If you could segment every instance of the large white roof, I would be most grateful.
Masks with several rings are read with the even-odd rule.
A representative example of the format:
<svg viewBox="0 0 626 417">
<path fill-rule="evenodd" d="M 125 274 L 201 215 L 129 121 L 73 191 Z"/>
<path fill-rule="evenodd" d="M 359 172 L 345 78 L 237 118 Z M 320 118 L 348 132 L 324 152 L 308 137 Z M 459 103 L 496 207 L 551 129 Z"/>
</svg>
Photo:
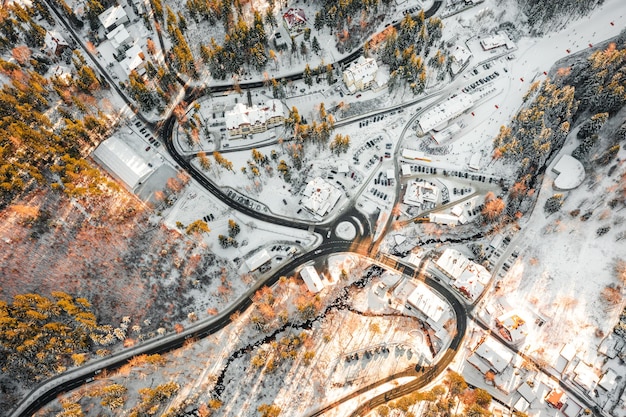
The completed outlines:
<svg viewBox="0 0 626 417">
<path fill-rule="evenodd" d="M 106 35 L 106 36 L 111 42 L 112 47 L 116 49 L 126 42 L 130 39 L 130 35 L 125 26 L 118 26 L 113 30 Z"/>
<path fill-rule="evenodd" d="M 100 144 L 93 153 L 94 157 L 117 177 L 125 183 L 129 189 L 133 190 L 139 182 L 152 171 L 141 155 L 136 152 L 119 137 L 113 136 Z"/>
<path fill-rule="evenodd" d="M 439 188 L 423 180 L 415 180 L 410 182 L 409 182 L 403 201 L 405 204 L 414 205 L 420 205 L 426 202 L 437 202 L 439 195 Z"/>
<path fill-rule="evenodd" d="M 138 68 L 143 62 L 145 56 L 141 48 L 137 45 L 133 45 L 131 48 L 126 51 L 126 58 L 121 62 L 121 66 L 128 75 L 134 70 Z"/>
<path fill-rule="evenodd" d="M 472 98 L 469 94 L 461 93 L 442 102 L 423 113 L 419 120 L 419 126 L 423 133 L 425 133 L 438 127 L 444 124 L 448 121 L 459 115 L 468 109 L 471 108 L 474 103 Z"/>
<path fill-rule="evenodd" d="M 271 259 L 267 250 L 263 249 L 254 254 L 248 259 L 245 262 L 247 266 L 250 271 L 254 271 L 262 265 Z"/>
<path fill-rule="evenodd" d="M 450 248 L 446 248 L 445 250 L 436 262 L 436 265 L 455 279 L 461 276 L 463 272 L 469 264 L 470 261 L 462 254 L 458 251 L 454 249 Z"/>
<path fill-rule="evenodd" d="M 98 17 L 103 27 L 107 29 L 111 26 L 118 23 L 119 21 L 124 20 L 127 16 L 126 12 L 121 5 L 116 5 L 118 6 L 113 6 L 101 13 Z"/>
<path fill-rule="evenodd" d="M 475 351 L 475 353 L 487 361 L 491 366 L 494 371 L 500 373 L 504 371 L 513 358 L 513 354 L 506 348 L 503 345 L 491 338 L 487 338 Z"/>
<path fill-rule="evenodd" d="M 407 302 L 419 310 L 428 317 L 435 322 L 439 321 L 447 309 L 447 305 L 443 300 L 424 285 L 418 284 L 408 297 Z"/>
<path fill-rule="evenodd" d="M 343 74 L 347 84 L 351 85 L 360 80 L 362 80 L 364 84 L 371 82 L 375 79 L 378 68 L 375 58 L 367 58 L 360 56 L 358 60 L 350 64 Z"/>
<path fill-rule="evenodd" d="M 255 104 L 251 107 L 246 106 L 244 103 L 236 103 L 232 110 L 225 112 L 225 120 L 227 129 L 236 129 L 243 125 L 249 125 L 264 124 L 268 120 L 277 116 L 284 116 L 284 108 L 282 103 L 279 100 L 271 99 L 264 105 L 258 108 Z"/>
<path fill-rule="evenodd" d="M 323 216 L 329 212 L 336 204 L 340 198 L 342 193 L 341 191 L 320 177 L 316 177 L 308 183 L 303 193 L 304 197 L 302 199 L 303 206 L 316 215 Z"/>
<path fill-rule="evenodd" d="M 314 267 L 310 265 L 303 267 L 303 269 L 299 272 L 306 285 L 309 291 L 313 293 L 317 293 L 321 291 L 324 287 L 319 275 Z"/>
<path fill-rule="evenodd" d="M 570 190 L 579 186 L 583 181 L 585 177 L 585 171 L 582 163 L 570 155 L 564 154 L 559 160 L 552 170 L 558 175 L 554 182 L 554 188 L 561 190 Z"/>
</svg>

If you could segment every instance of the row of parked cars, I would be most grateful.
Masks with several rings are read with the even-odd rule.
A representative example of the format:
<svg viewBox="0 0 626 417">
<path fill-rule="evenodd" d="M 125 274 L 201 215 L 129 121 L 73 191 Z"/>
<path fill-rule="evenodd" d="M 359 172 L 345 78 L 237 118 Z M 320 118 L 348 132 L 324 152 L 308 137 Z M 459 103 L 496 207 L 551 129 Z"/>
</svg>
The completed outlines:
<svg viewBox="0 0 626 417">
<path fill-rule="evenodd" d="M 158 148 L 161 145 L 152 135 L 142 124 L 140 121 L 135 121 L 135 125 L 139 130 L 140 134 L 142 134 L 148 140 L 150 144 Z M 149 146 L 144 150 L 148 151 L 150 150 L 150 146 Z"/>
<path fill-rule="evenodd" d="M 461 90 L 466 93 L 484 84 L 485 84 L 499 76 L 499 74 L 497 71 L 493 71 L 495 72 L 483 78 L 481 78 L 475 82 L 466 87 L 465 87 Z"/>
</svg>

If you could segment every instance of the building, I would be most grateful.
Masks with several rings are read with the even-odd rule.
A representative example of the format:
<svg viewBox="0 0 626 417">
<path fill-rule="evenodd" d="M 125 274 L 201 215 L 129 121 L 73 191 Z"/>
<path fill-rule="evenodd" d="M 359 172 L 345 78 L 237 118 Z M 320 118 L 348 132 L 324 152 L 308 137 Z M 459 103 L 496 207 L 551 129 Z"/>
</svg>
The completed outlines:
<svg viewBox="0 0 626 417">
<path fill-rule="evenodd" d="M 343 71 L 342 79 L 350 93 L 354 93 L 357 91 L 363 91 L 371 87 L 375 81 L 378 69 L 375 59 L 371 58 L 365 58 L 364 56 L 360 56 L 356 61 L 351 63 L 346 70 Z"/>
<path fill-rule="evenodd" d="M 319 275 L 314 267 L 310 265 L 306 266 L 300 271 L 300 275 L 304 281 L 308 289 L 312 293 L 317 293 L 321 291 L 324 287 Z"/>
<path fill-rule="evenodd" d="M 112 47 L 115 51 L 116 54 L 127 48 L 132 41 L 131 37 L 125 26 L 118 26 L 105 35 L 110 42 Z"/>
<path fill-rule="evenodd" d="M 65 39 L 56 31 L 46 31 L 44 39 L 44 50 L 50 55 L 60 56 L 63 52 L 63 51 L 69 47 L 69 45 Z"/>
<path fill-rule="evenodd" d="M 473 153 L 468 164 L 469 169 L 473 171 L 479 171 L 481 168 L 481 162 L 482 156 L 481 152 L 477 152 Z"/>
<path fill-rule="evenodd" d="M 230 137 L 238 137 L 263 132 L 273 127 L 283 124 L 284 120 L 284 106 L 279 100 L 269 99 L 265 105 L 258 107 L 255 105 L 249 107 L 242 103 L 237 103 L 232 110 L 225 112 L 225 116 L 226 127 Z"/>
<path fill-rule="evenodd" d="M 449 226 L 455 226 L 459 224 L 459 217 L 451 214 L 441 213 L 429 213 L 429 222 Z"/>
<path fill-rule="evenodd" d="M 504 46 L 507 50 L 515 48 L 515 45 L 509 38 L 505 31 L 500 31 L 493 35 L 484 38 L 480 40 L 480 45 L 485 51 L 497 48 Z"/>
<path fill-rule="evenodd" d="M 134 45 L 125 51 L 125 58 L 119 62 L 126 75 L 130 75 L 132 71 L 136 71 L 139 75 L 143 75 L 145 72 L 145 55 L 142 49 L 138 45 Z"/>
<path fill-rule="evenodd" d="M 303 31 L 307 23 L 307 19 L 303 10 L 299 9 L 289 8 L 283 15 L 283 19 L 287 28 L 289 32 L 299 32 Z"/>
<path fill-rule="evenodd" d="M 427 203 L 436 204 L 439 198 L 439 191 L 438 187 L 423 180 L 414 180 L 409 182 L 404 196 L 403 201 L 406 204 L 414 206 L 422 206 Z"/>
<path fill-rule="evenodd" d="M 97 162 L 106 168 L 114 176 L 123 182 L 129 190 L 134 192 L 137 188 L 153 171 L 144 158 L 129 146 L 119 136 L 113 136 L 101 143 L 94 151 L 92 155 Z"/>
<path fill-rule="evenodd" d="M 410 149 L 403 149 L 402 152 L 402 156 L 404 159 L 411 160 L 417 160 L 429 162 L 431 161 L 430 157 L 429 157 L 422 152 Z"/>
<path fill-rule="evenodd" d="M 472 267 L 477 265 L 472 262 L 470 262 L 468 266 L 461 274 L 452 284 L 458 291 L 472 302 L 478 298 L 485 288 L 484 284 L 479 279 L 478 275 L 472 269 Z"/>
<path fill-rule="evenodd" d="M 582 163 L 570 155 L 564 154 L 552 169 L 552 171 L 558 174 L 558 175 L 554 182 L 553 187 L 558 190 L 570 190 L 579 186 L 583 181 L 585 177 L 585 171 Z"/>
<path fill-rule="evenodd" d="M 487 338 L 484 342 L 477 347 L 474 353 L 477 355 L 489 365 L 491 370 L 497 373 L 502 373 L 513 359 L 513 354 L 501 344 L 491 338 Z"/>
<path fill-rule="evenodd" d="M 460 131 L 462 126 L 458 123 L 455 123 L 450 126 L 438 132 L 434 132 L 431 136 L 434 141 L 439 145 L 440 145 L 447 141 Z"/>
<path fill-rule="evenodd" d="M 451 70 L 453 74 L 458 74 L 463 67 L 468 63 L 472 56 L 471 52 L 466 48 L 460 45 L 455 45 L 454 49 L 451 50 L 452 63 L 451 64 Z"/>
<path fill-rule="evenodd" d="M 447 275 L 452 279 L 458 279 L 471 261 L 457 250 L 450 248 L 446 248 L 442 254 L 435 263 L 435 266 Z"/>
<path fill-rule="evenodd" d="M 342 194 L 340 190 L 320 177 L 316 177 L 308 183 L 303 192 L 304 197 L 302 198 L 301 203 L 303 207 L 313 214 L 321 217 L 327 214 L 332 210 L 339 200 Z"/>
<path fill-rule="evenodd" d="M 565 405 L 567 401 L 567 396 L 563 390 L 557 387 L 556 386 L 545 398 L 546 402 L 551 406 L 559 410 L 561 410 Z"/>
<path fill-rule="evenodd" d="M 440 322 L 444 314 L 448 309 L 447 305 L 443 300 L 424 285 L 418 284 L 416 288 L 411 292 L 407 299 L 407 303 L 409 306 L 414 308 L 423 314 L 428 318 L 431 325 Z"/>
<path fill-rule="evenodd" d="M 501 336 L 506 340 L 514 344 L 518 344 L 524 340 L 528 334 L 528 329 L 525 320 L 520 317 L 515 311 L 510 311 L 496 318 L 496 325 Z"/>
<path fill-rule="evenodd" d="M 469 94 L 461 93 L 446 100 L 432 107 L 423 113 L 419 119 L 418 124 L 420 130 L 424 134 L 432 130 L 440 130 L 445 127 L 448 122 L 461 114 L 473 106 L 473 99 Z"/>
<path fill-rule="evenodd" d="M 575 375 L 573 381 L 584 390 L 589 393 L 595 388 L 598 383 L 599 378 L 595 371 L 593 367 L 588 365 L 582 360 L 576 365 L 573 371 Z"/>
<path fill-rule="evenodd" d="M 259 268 L 264 264 L 271 261 L 269 254 L 266 249 L 262 249 L 254 254 L 248 259 L 245 262 L 246 265 L 249 271 L 252 272 Z"/>
<path fill-rule="evenodd" d="M 106 32 L 108 32 L 114 29 L 119 26 L 123 25 L 129 21 L 128 15 L 126 13 L 124 9 L 121 5 L 116 5 L 118 6 L 113 6 L 101 13 L 98 18 Z"/>
</svg>

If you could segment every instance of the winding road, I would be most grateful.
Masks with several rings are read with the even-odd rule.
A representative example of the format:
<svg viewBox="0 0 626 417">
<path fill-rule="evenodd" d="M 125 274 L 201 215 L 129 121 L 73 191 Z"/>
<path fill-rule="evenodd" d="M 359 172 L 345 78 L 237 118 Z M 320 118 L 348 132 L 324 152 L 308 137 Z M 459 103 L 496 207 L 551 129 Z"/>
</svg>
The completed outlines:
<svg viewBox="0 0 626 417">
<path fill-rule="evenodd" d="M 298 267 L 306 262 L 341 252 L 369 253 L 365 245 L 359 247 L 355 242 L 338 239 L 334 234 L 327 238 L 314 250 L 294 258 L 265 279 L 258 281 L 227 308 L 211 319 L 199 322 L 180 333 L 158 337 L 102 359 L 91 361 L 86 365 L 61 374 L 38 385 L 11 412 L 10 417 L 29 417 L 46 404 L 60 395 L 92 381 L 100 372 L 118 369 L 135 356 L 144 354 L 165 353 L 181 347 L 190 338 L 203 338 L 220 330 L 229 324 L 233 313 L 246 311 L 252 304 L 252 297 L 259 288 L 273 285 L 283 276 L 291 274 Z M 175 162 L 203 187 L 233 209 L 262 221 L 300 229 L 312 229 L 323 237 L 340 222 L 347 221 L 354 223 L 353 217 L 357 218 L 363 227 L 357 237 L 356 241 L 368 239 L 372 233 L 367 217 L 353 207 L 348 208 L 339 216 L 323 223 L 297 221 L 260 212 L 229 198 L 222 190 L 190 164 L 189 160 L 177 152 L 172 141 L 172 134 L 176 120 L 174 115 L 159 123 L 151 123 L 138 112 L 137 117 L 154 130 L 158 130 L 162 141 Z M 437 364 L 421 371 L 408 369 L 387 379 L 393 379 L 400 376 L 413 375 L 417 378 L 409 383 L 373 398 L 354 412 L 377 405 L 422 387 L 439 374 L 455 356 L 463 340 L 467 326 L 467 312 L 463 303 L 459 302 L 453 293 L 434 280 L 425 277 L 425 282 L 446 298 L 453 308 L 456 316 L 456 333 L 449 347 Z M 119 88 L 96 58 L 90 53 L 83 40 L 52 4 L 45 0 L 49 7 L 75 40 L 87 53 L 101 74 L 132 109 L 136 108 Z M 232 90 L 233 84 L 211 86 L 210 88 L 185 86 L 184 101 L 190 103 L 208 93 Z M 374 387 L 369 385 L 311 415 L 319 415 L 342 402 Z M 335 68 L 355 60 L 364 51 L 360 48 L 334 64 Z M 435 1 L 430 9 L 425 12 L 426 17 L 434 16 L 443 1 Z M 263 87 L 263 81 L 240 84 L 243 89 Z M 303 79 L 302 72 L 282 77 L 286 81 Z M 403 273 L 416 276 L 416 271 L 406 266 Z M 377 385 L 386 382 L 381 380 Z"/>
</svg>

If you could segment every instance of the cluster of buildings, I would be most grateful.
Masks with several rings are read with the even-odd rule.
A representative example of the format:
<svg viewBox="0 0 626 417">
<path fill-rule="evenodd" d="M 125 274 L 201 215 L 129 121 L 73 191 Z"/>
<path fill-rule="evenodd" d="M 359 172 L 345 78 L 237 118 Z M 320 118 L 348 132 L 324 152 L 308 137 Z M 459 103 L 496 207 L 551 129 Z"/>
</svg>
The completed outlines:
<svg viewBox="0 0 626 417">
<path fill-rule="evenodd" d="M 413 206 L 416 206 L 423 210 L 434 208 L 439 200 L 439 188 L 434 184 L 421 179 L 417 179 L 409 182 L 406 189 L 403 200 L 403 203 Z"/>
<path fill-rule="evenodd" d="M 98 17 L 106 38 L 108 42 L 101 44 L 99 48 L 99 57 L 103 51 L 102 48 L 106 48 L 106 54 L 111 54 L 120 65 L 125 74 L 129 76 L 132 71 L 136 71 L 142 76 L 145 72 L 146 57 L 140 45 L 136 44 L 125 26 L 129 21 L 128 14 L 122 5 L 114 5 L 101 13 Z M 131 2 L 131 7 L 138 12 L 143 7 L 143 3 L 139 1 Z"/>
<path fill-rule="evenodd" d="M 480 40 L 480 44 L 484 51 L 492 50 L 498 48 L 504 47 L 508 50 L 515 49 L 515 44 L 509 37 L 506 32 L 500 31 L 492 35 L 485 37 Z"/>
<path fill-rule="evenodd" d="M 491 273 L 483 266 L 471 261 L 457 250 L 447 247 L 434 264 L 438 271 L 451 281 L 451 285 L 472 302 L 478 298 L 491 278 Z"/>
<path fill-rule="evenodd" d="M 246 137 L 246 135 L 264 132 L 269 129 L 283 124 L 285 117 L 284 106 L 279 100 L 271 99 L 264 105 L 258 107 L 255 105 L 247 105 L 243 103 L 237 103 L 230 111 L 226 111 L 224 115 L 225 118 L 226 128 L 230 138 Z"/>
</svg>

